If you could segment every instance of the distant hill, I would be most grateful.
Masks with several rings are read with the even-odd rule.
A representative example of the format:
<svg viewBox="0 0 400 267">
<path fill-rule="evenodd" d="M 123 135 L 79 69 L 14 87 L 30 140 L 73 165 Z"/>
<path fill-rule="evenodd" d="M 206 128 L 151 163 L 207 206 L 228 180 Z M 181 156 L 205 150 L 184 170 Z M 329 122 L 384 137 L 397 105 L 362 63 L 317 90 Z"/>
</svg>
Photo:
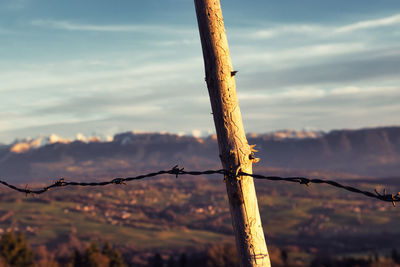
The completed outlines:
<svg viewBox="0 0 400 267">
<path fill-rule="evenodd" d="M 294 139 L 274 140 L 266 139 L 261 136 L 254 138 L 249 138 L 249 143 L 253 143 L 257 144 L 260 151 L 258 155 L 263 159 L 262 165 L 294 169 L 313 169 L 340 172 L 344 172 L 353 173 L 366 176 L 398 176 L 400 173 L 400 127 L 386 127 L 381 128 L 354 130 L 340 130 L 332 131 L 318 138 Z"/>
<path fill-rule="evenodd" d="M 183 166 L 189 169 L 220 168 L 217 144 L 215 136 L 200 138 L 170 134 L 125 132 L 114 136 L 113 140 L 103 141 L 97 138 L 73 141 L 60 138 L 54 135 L 47 138 L 29 139 L 16 141 L 12 144 L 0 146 L 0 178 L 8 181 L 21 182 L 54 180 L 58 177 L 95 178 L 126 176 L 139 172 L 169 168 L 176 164 Z M 249 144 L 257 144 L 257 157 L 261 158 L 259 166 L 293 171 L 300 170 L 313 170 L 346 173 L 367 176 L 394 176 L 400 174 L 400 127 L 386 127 L 380 128 L 353 130 L 338 130 L 327 133 L 299 131 L 282 131 L 265 134 L 248 134 Z"/>
</svg>

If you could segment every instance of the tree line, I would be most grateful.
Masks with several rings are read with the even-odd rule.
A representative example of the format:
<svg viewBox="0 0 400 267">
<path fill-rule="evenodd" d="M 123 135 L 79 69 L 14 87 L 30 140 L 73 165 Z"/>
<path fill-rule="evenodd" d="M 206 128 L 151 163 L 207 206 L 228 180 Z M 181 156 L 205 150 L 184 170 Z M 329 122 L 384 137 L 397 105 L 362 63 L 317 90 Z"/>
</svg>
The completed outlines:
<svg viewBox="0 0 400 267">
<path fill-rule="evenodd" d="M 106 242 L 100 246 L 96 243 L 92 242 L 83 251 L 73 250 L 68 258 L 63 260 L 52 260 L 45 262 L 40 262 L 35 259 L 35 255 L 33 251 L 22 233 L 6 232 L 0 237 L 0 267 L 34 267 L 38 266 L 59 267 L 118 267 L 137 266 L 162 267 L 239 267 L 239 260 L 235 247 L 231 244 L 219 244 L 211 245 L 203 251 L 198 252 L 173 254 L 167 257 L 156 252 L 144 263 L 138 265 L 127 262 L 119 251 L 113 247 L 110 243 Z M 318 254 L 307 264 L 296 262 L 287 250 L 282 249 L 272 252 L 271 258 L 273 266 L 282 267 L 298 266 L 323 267 L 380 267 L 389 266 L 393 267 L 400 266 L 400 252 L 393 248 L 391 253 L 384 256 L 377 253 L 373 253 L 366 257 L 362 258 L 342 257 L 343 258 L 332 257 L 328 255 Z"/>
</svg>

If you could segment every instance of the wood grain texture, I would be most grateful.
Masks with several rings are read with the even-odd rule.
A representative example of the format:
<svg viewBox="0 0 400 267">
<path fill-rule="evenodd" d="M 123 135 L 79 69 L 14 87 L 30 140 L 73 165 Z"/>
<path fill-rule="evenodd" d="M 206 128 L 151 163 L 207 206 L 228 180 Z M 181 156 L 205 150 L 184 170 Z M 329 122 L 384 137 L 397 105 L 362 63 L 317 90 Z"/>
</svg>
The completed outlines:
<svg viewBox="0 0 400 267">
<path fill-rule="evenodd" d="M 236 91 L 235 78 L 232 74 L 233 71 L 221 8 L 219 0 L 195 0 L 195 5 L 203 53 L 207 86 L 209 93 L 217 135 L 221 161 L 224 169 L 237 172 L 240 170 L 247 173 L 252 173 L 252 162 L 258 160 L 253 158 L 253 152 L 247 141 L 244 129 Z M 247 177 L 226 177 L 226 185 L 236 242 L 242 266 L 270 266 L 270 262 L 260 217 L 253 178 Z"/>
</svg>

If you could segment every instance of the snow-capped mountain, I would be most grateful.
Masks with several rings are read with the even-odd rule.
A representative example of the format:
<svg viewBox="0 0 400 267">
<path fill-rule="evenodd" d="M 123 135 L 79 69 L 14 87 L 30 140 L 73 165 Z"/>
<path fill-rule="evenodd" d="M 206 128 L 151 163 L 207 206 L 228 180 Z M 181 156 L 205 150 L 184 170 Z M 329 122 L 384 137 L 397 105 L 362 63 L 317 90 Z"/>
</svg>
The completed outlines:
<svg viewBox="0 0 400 267">
<path fill-rule="evenodd" d="M 276 140 L 295 139 L 319 138 L 321 137 L 326 133 L 322 131 L 314 131 L 300 130 L 302 131 L 294 130 L 280 130 L 272 132 L 268 133 L 262 134 L 253 133 L 249 133 L 248 136 L 250 138 L 261 138 L 264 140 Z"/>
<path fill-rule="evenodd" d="M 204 138 L 162 133 L 146 133 L 124 132 L 116 135 L 106 141 L 99 138 L 86 138 L 79 136 L 74 140 L 67 139 L 54 135 L 32 139 L 19 140 L 9 145 L 0 146 L 0 176 L 18 180 L 31 179 L 42 179 L 43 177 L 74 176 L 80 175 L 86 177 L 95 173 L 100 177 L 110 173 L 114 175 L 146 170 L 165 169 L 178 164 L 190 169 L 216 168 L 220 167 L 218 147 L 215 134 Z M 386 127 L 380 128 L 353 130 L 338 130 L 327 133 L 303 131 L 281 131 L 264 134 L 248 134 L 249 144 L 256 144 L 256 156 L 262 160 L 256 166 L 280 168 L 294 170 L 315 170 L 339 172 L 368 176 L 397 176 L 400 172 L 400 127 Z"/>
</svg>

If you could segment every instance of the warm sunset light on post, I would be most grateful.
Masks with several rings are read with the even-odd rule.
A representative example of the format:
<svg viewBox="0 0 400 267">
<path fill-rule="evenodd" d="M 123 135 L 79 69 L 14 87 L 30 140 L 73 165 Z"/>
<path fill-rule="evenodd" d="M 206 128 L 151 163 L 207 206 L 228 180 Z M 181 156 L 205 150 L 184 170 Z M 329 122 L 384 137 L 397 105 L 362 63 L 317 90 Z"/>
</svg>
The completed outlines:
<svg viewBox="0 0 400 267">
<path fill-rule="evenodd" d="M 257 160 L 253 157 L 252 147 L 248 144 L 242 122 L 237 96 L 234 76 L 235 72 L 232 67 L 227 39 L 225 31 L 220 3 L 214 0 L 195 0 L 196 11 L 201 40 L 204 59 L 206 78 L 218 140 L 220 156 L 223 168 L 235 172 L 241 171 L 252 174 L 252 163 Z M 245 176 L 226 177 L 226 184 L 232 220 L 241 266 L 270 266 L 270 261 L 265 240 L 258 207 L 253 178 Z"/>
</svg>

